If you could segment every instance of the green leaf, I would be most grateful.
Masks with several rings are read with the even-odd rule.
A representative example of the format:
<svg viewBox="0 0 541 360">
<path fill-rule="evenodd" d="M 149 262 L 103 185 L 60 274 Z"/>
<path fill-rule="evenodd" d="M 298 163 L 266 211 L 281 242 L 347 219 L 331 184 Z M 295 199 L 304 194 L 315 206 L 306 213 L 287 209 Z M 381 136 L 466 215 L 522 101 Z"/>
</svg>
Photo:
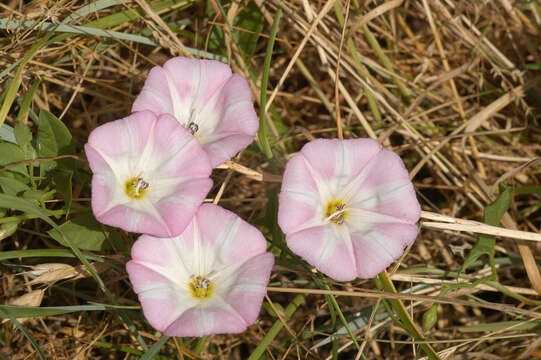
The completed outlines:
<svg viewBox="0 0 541 360">
<path fill-rule="evenodd" d="M 37 138 L 37 148 L 38 156 L 42 158 L 48 158 L 63 155 L 73 154 L 75 149 L 72 137 L 66 126 L 53 114 L 45 110 L 41 110 L 39 114 Z M 74 169 L 73 159 L 62 159 L 62 160 L 43 162 L 39 164 L 45 172 L 52 169 L 59 165 L 64 168 L 69 169 Z"/>
<path fill-rule="evenodd" d="M 19 146 L 9 143 L 4 142 L 0 142 L 0 167 L 3 167 L 17 163 L 25 160 L 25 155 Z M 28 173 L 25 165 L 20 165 L 9 169 L 9 171 L 16 172 L 28 176 Z"/>
<path fill-rule="evenodd" d="M 71 239 L 73 245 L 79 248 L 89 250 L 98 251 L 102 249 L 102 245 L 106 238 L 101 226 L 90 212 L 72 219 L 59 226 L 59 229 L 63 231 L 63 233 Z M 64 246 L 69 246 L 62 236 L 57 230 L 53 229 L 48 232 L 48 234 Z"/>
<path fill-rule="evenodd" d="M 492 268 L 492 273 L 494 278 L 497 279 L 497 273 L 494 264 L 494 255 L 495 237 L 490 235 L 480 234 L 476 243 L 470 251 L 459 271 L 459 273 L 464 273 L 481 255 L 488 255 L 490 264 Z M 498 226 L 502 217 L 512 204 L 512 193 L 511 189 L 502 184 L 499 185 L 500 195 L 496 200 L 485 208 L 484 217 L 484 222 L 489 225 Z"/>
<path fill-rule="evenodd" d="M 4 193 L 13 195 L 17 195 L 23 192 L 28 191 L 31 189 L 25 184 L 17 180 L 17 179 L 0 176 L 0 187 Z"/>
<path fill-rule="evenodd" d="M 73 171 L 59 170 L 53 174 L 53 178 L 56 185 L 56 190 L 63 196 L 65 204 L 63 208 L 67 210 L 66 217 L 69 213 L 69 209 L 71 208 L 72 200 L 72 183 Z"/>
<path fill-rule="evenodd" d="M 41 110 L 39 114 L 39 118 L 37 142 L 38 146 L 37 148 L 39 157 L 52 157 L 60 155 L 71 154 L 74 152 L 74 146 L 71 134 L 63 122 L 58 119 L 55 115 L 45 110 Z"/>
<path fill-rule="evenodd" d="M 244 30 L 233 30 L 233 36 L 236 42 L 244 53 L 247 58 L 250 58 L 255 52 L 259 35 L 263 29 L 265 19 L 254 1 L 250 1 L 246 7 L 236 16 L 235 26 L 241 29 L 246 29 Z"/>
<path fill-rule="evenodd" d="M 30 143 L 32 139 L 32 134 L 28 128 L 29 127 L 20 121 L 15 124 L 14 130 L 14 134 L 18 145 L 22 148 Z"/>
<path fill-rule="evenodd" d="M 21 324 L 9 311 L 4 305 L 0 306 L 0 317 L 9 318 L 14 324 L 23 334 L 29 341 L 36 351 L 37 352 L 40 359 L 44 360 L 46 359 L 39 346 L 32 337 Z"/>
<path fill-rule="evenodd" d="M 437 312 L 438 306 L 437 302 L 431 306 L 423 315 L 422 320 L 422 325 L 424 330 L 427 331 L 431 329 L 436 323 L 438 318 Z"/>
<path fill-rule="evenodd" d="M 462 332 L 483 332 L 488 331 L 493 332 L 505 330 L 521 331 L 525 331 L 532 330 L 540 326 L 541 326 L 541 321 L 502 321 L 504 322 L 499 322 L 482 324 L 459 327 L 456 329 Z"/>
<path fill-rule="evenodd" d="M 16 143 L 16 139 L 14 133 L 14 129 L 10 126 L 6 124 L 3 124 L 0 128 L 0 140 L 6 141 L 12 143 Z"/>
<path fill-rule="evenodd" d="M 12 235 L 17 230 L 19 223 L 19 221 L 10 221 L 12 222 L 8 222 L 1 224 L 0 225 L 0 240 L 2 240 Z"/>
<path fill-rule="evenodd" d="M 152 347 L 141 356 L 140 360 L 149 360 L 154 359 L 154 356 L 157 355 L 160 350 L 165 343 L 169 340 L 169 336 L 162 336 Z"/>
<path fill-rule="evenodd" d="M 2 310 L 6 313 L 8 313 L 15 318 L 31 318 L 45 316 L 52 316 L 65 314 L 80 311 L 103 311 L 108 310 L 105 306 L 101 305 L 88 305 L 72 306 L 50 307 L 36 307 L 18 306 L 0 305 L 0 310 Z M 3 319 L 8 317 L 0 312 L 0 318 Z"/>
</svg>

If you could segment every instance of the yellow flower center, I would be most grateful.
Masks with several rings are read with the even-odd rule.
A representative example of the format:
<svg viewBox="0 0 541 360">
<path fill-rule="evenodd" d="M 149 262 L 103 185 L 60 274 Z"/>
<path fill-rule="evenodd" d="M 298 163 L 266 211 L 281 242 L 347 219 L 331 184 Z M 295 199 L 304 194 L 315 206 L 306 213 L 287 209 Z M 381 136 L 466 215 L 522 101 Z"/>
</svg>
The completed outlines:
<svg viewBox="0 0 541 360">
<path fill-rule="evenodd" d="M 338 199 L 336 200 L 331 200 L 327 202 L 325 209 L 325 217 L 334 223 L 338 225 L 342 225 L 348 215 L 345 204 L 344 204 L 343 200 Z"/>
<path fill-rule="evenodd" d="M 204 277 L 200 276 L 194 277 L 192 274 L 192 280 L 189 284 L 190 291 L 192 296 L 197 299 L 207 299 L 211 297 L 213 291 L 214 285 L 212 281 Z"/>
<path fill-rule="evenodd" d="M 139 177 L 134 177 L 127 180 L 126 181 L 124 186 L 126 195 L 133 199 L 142 199 L 148 190 L 149 188 L 149 182 L 144 181 L 142 177 L 138 176 Z"/>
</svg>

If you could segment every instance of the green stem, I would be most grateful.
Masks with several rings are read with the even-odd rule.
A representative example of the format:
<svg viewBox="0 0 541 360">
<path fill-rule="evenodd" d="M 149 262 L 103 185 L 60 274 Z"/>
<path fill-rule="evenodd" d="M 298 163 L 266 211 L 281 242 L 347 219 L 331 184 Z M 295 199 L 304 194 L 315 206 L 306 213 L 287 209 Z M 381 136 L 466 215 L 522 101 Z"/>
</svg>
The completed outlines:
<svg viewBox="0 0 541 360">
<path fill-rule="evenodd" d="M 260 124 L 258 134 L 258 142 L 260 147 L 263 151 L 269 160 L 273 157 L 272 151 L 268 139 L 268 127 L 266 117 L 267 91 L 268 81 L 274 44 L 278 29 L 278 27 L 282 13 L 280 8 L 275 15 L 267 47 L 261 84 L 260 107 Z"/>
<path fill-rule="evenodd" d="M 415 340 L 424 342 L 426 339 L 421 332 L 421 331 L 414 322 L 403 303 L 398 299 L 385 299 L 389 302 L 400 319 L 399 325 L 405 329 Z M 397 292 L 387 272 L 384 270 L 375 278 L 377 287 L 388 292 L 397 293 Z M 442 360 L 429 343 L 420 343 L 419 345 L 428 357 L 431 360 Z"/>
<path fill-rule="evenodd" d="M 248 359 L 249 360 L 258 360 L 263 354 L 267 348 L 278 334 L 283 326 L 283 322 L 279 319 L 275 321 L 275 322 L 263 339 L 252 353 Z M 285 309 L 285 313 L 282 317 L 283 321 L 286 321 L 291 317 L 298 307 L 304 302 L 305 294 L 298 294 L 293 300 Z"/>
</svg>

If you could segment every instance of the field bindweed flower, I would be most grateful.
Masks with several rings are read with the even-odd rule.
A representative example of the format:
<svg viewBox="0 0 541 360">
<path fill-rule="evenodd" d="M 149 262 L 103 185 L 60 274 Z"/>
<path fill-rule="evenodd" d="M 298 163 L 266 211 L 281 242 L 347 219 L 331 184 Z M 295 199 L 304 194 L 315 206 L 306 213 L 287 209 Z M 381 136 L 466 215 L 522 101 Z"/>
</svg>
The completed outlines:
<svg viewBox="0 0 541 360">
<path fill-rule="evenodd" d="M 127 231 L 163 236 L 176 236 L 184 230 L 202 202 L 213 184 L 209 176 L 212 170 L 208 158 L 198 142 L 170 114 L 158 117 L 148 110 L 130 115 L 125 118 L 107 123 L 94 129 L 90 135 L 84 149 L 93 173 L 91 206 L 95 217 L 104 224 L 119 227 Z"/>
<path fill-rule="evenodd" d="M 417 234 L 416 222 L 420 216 L 420 207 L 407 171 L 400 157 L 390 150 L 383 149 L 376 141 L 369 139 L 336 140 L 320 139 L 306 144 L 299 153 L 289 160 L 284 173 L 279 201 L 278 222 L 286 237 L 287 244 L 290 249 L 326 275 L 340 281 L 350 281 L 357 277 L 372 278 L 402 255 L 405 247 L 414 241 Z"/>
<path fill-rule="evenodd" d="M 198 139 L 209 157 L 212 166 L 215 167 L 228 160 L 252 142 L 259 126 L 258 118 L 253 106 L 251 91 L 245 79 L 240 74 L 233 74 L 229 66 L 218 61 L 193 59 L 181 57 L 176 57 L 167 61 L 163 67 L 157 66 L 151 69 L 143 88 L 132 107 L 133 112 L 149 110 L 158 115 L 163 114 L 171 114 Z"/>
<path fill-rule="evenodd" d="M 233 213 L 213 204 L 202 204 L 192 221 L 180 236 L 169 238 L 160 238 L 144 235 L 137 240 L 132 248 L 132 259 L 126 265 L 130 280 L 142 306 L 145 317 L 154 328 L 169 336 L 202 336 L 221 333 L 240 333 L 255 321 L 258 315 L 274 262 L 273 254 L 266 252 L 266 242 L 262 234 L 255 228 Z"/>
</svg>

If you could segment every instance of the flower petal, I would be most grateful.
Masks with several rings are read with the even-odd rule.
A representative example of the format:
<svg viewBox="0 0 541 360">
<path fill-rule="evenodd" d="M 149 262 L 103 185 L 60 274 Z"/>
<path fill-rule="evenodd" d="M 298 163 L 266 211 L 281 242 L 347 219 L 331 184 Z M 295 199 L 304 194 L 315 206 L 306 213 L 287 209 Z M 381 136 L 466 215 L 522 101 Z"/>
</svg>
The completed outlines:
<svg viewBox="0 0 541 360">
<path fill-rule="evenodd" d="M 252 142 L 259 126 L 259 121 L 252 102 L 252 94 L 247 82 L 243 77 L 238 74 L 233 74 L 225 84 L 218 95 L 203 108 L 199 114 L 198 123 L 199 126 L 198 135 L 203 147 L 209 156 L 212 166 L 215 167 L 227 160 L 231 158 Z"/>
<path fill-rule="evenodd" d="M 178 291 L 176 285 L 162 275 L 154 271 L 146 266 L 134 261 L 129 261 L 126 266 L 127 271 L 135 292 L 137 293 L 143 309 L 144 315 L 152 326 L 158 330 L 163 331 L 178 317 L 196 304 L 195 300 L 189 296 L 189 292 Z"/>
<path fill-rule="evenodd" d="M 224 296 L 225 300 L 240 314 L 248 325 L 253 324 L 258 316 L 264 296 L 266 293 L 266 287 L 269 281 L 271 271 L 274 264 L 274 256 L 270 253 L 263 253 L 245 262 L 235 273 L 234 284 L 228 289 L 228 293 Z"/>
<path fill-rule="evenodd" d="M 174 110 L 172 105 L 172 101 L 167 79 L 168 75 L 162 67 L 156 66 L 151 69 L 148 75 L 143 88 L 141 92 L 133 103 L 131 112 L 135 112 L 147 110 L 152 111 L 155 115 L 166 114 L 174 114 Z"/>
<path fill-rule="evenodd" d="M 310 228 L 306 229 L 287 235 L 286 239 L 288 247 L 295 253 L 300 256 L 323 273 L 339 281 L 349 281 L 355 279 L 357 276 L 356 266 L 350 236 L 346 226 L 330 225 Z"/>
<path fill-rule="evenodd" d="M 409 177 L 408 172 L 399 156 L 390 150 L 384 149 L 371 160 L 369 165 L 365 168 L 355 181 L 357 190 L 352 192 L 351 206 L 368 210 L 405 220 L 411 223 L 415 223 L 420 218 L 420 206 L 415 194 L 415 191 Z"/>
<path fill-rule="evenodd" d="M 168 336 L 193 337 L 200 337 L 213 334 L 232 333 L 241 333 L 246 329 L 247 325 L 241 316 L 227 307 L 215 306 L 209 307 L 195 307 L 185 312 L 168 327 L 163 333 Z"/>
<path fill-rule="evenodd" d="M 318 185 L 328 183 L 326 186 L 330 186 L 334 195 L 352 180 L 370 161 L 381 149 L 380 145 L 375 141 L 371 139 L 355 139 L 344 141 L 336 139 L 317 139 L 305 145 L 300 151 L 306 158 L 315 172 L 314 179 L 319 180 Z"/>
<path fill-rule="evenodd" d="M 278 223 L 282 230 L 286 234 L 298 231 L 304 228 L 319 225 L 315 220 L 323 217 L 318 211 L 321 207 L 321 201 L 317 185 L 303 156 L 299 154 L 292 157 L 288 162 L 284 172 L 281 190 L 279 197 Z"/>
<path fill-rule="evenodd" d="M 232 212 L 213 204 L 202 204 L 197 213 L 197 225 L 200 233 L 203 246 L 208 249 L 214 249 L 215 253 L 214 256 L 218 262 L 219 266 L 226 266 L 235 263 L 241 263 L 254 256 L 265 252 L 267 244 L 261 232 Z"/>
<path fill-rule="evenodd" d="M 376 224 L 368 231 L 362 234 L 352 234 L 352 241 L 356 259 L 358 276 L 362 278 L 372 278 L 387 267 L 401 256 L 405 248 L 414 241 L 417 235 L 417 228 L 415 225 L 400 223 L 387 223 L 383 224 Z"/>
</svg>

